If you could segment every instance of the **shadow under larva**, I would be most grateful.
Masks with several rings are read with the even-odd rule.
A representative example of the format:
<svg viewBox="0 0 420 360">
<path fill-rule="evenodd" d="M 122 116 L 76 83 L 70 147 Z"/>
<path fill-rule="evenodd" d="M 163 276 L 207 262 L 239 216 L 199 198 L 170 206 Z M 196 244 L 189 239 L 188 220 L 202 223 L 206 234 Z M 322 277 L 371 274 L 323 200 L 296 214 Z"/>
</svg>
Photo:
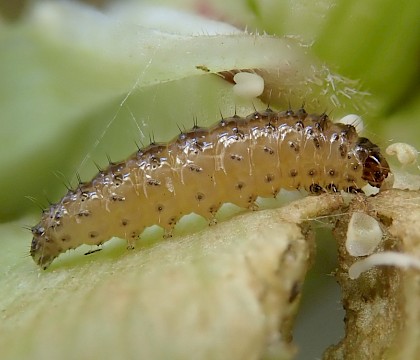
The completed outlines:
<svg viewBox="0 0 420 360">
<path fill-rule="evenodd" d="M 194 126 L 191 130 L 183 132 L 167 143 L 153 143 L 139 150 L 123 161 L 111 164 L 105 169 L 100 171 L 90 182 L 82 183 L 75 189 L 70 191 L 56 204 L 43 211 L 41 221 L 31 229 L 33 236 L 30 253 L 36 263 L 45 270 L 59 254 L 84 244 L 99 245 L 114 237 L 126 239 L 129 247 L 133 247 L 145 228 L 157 224 L 165 230 L 165 237 L 171 237 L 175 225 L 181 217 L 193 212 L 206 218 L 210 224 L 215 223 L 215 216 L 220 207 L 227 202 L 249 209 L 254 209 L 257 197 L 275 197 L 281 189 L 304 189 L 313 194 L 338 191 L 359 192 L 366 183 L 379 188 L 388 175 L 389 167 L 378 147 L 367 139 L 359 136 L 352 125 L 332 122 L 326 114 L 307 114 L 305 110 L 277 112 L 268 109 L 261 112 L 255 112 L 244 118 L 237 116 L 222 119 L 216 124 L 208 128 Z"/>
</svg>

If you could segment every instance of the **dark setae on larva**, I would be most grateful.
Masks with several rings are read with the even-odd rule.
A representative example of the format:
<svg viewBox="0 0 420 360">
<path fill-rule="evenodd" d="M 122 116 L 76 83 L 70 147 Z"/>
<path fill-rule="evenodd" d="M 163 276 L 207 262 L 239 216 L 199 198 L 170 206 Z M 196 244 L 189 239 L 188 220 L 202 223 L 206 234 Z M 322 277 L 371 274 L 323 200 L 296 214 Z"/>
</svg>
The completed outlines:
<svg viewBox="0 0 420 360">
<path fill-rule="evenodd" d="M 169 143 L 153 143 L 135 153 L 125 161 L 110 164 L 107 169 L 100 171 L 90 182 L 82 183 L 74 190 L 70 190 L 61 200 L 44 211 L 40 222 L 32 228 L 33 237 L 30 253 L 36 263 L 46 269 L 59 254 L 83 244 L 99 245 L 116 236 L 127 240 L 129 247 L 133 247 L 136 241 L 145 228 L 156 224 L 164 228 L 166 237 L 170 236 L 175 225 L 182 216 L 193 212 L 213 222 L 216 213 L 223 203 L 229 202 L 245 208 L 253 208 L 257 197 L 275 197 L 280 189 L 304 189 L 312 193 L 345 191 L 358 192 L 366 183 L 379 188 L 389 172 L 389 167 L 378 147 L 365 138 L 358 136 L 354 126 L 331 122 L 326 115 L 309 115 L 302 109 L 296 112 L 288 111 L 278 113 L 269 109 L 263 112 L 256 112 L 244 118 L 237 116 L 224 119 L 210 128 L 193 127 L 190 131 L 181 133 Z"/>
</svg>

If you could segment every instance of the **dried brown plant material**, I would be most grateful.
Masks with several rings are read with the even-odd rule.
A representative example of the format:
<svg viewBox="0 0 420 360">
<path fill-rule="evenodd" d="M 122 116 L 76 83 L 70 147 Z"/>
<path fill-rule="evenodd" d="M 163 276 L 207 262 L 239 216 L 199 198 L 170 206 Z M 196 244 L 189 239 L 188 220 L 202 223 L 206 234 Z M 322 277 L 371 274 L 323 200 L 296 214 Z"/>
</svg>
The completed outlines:
<svg viewBox="0 0 420 360">
<path fill-rule="evenodd" d="M 350 206 L 350 214 L 339 222 L 334 232 L 339 242 L 339 252 L 340 266 L 336 274 L 343 293 L 343 304 L 346 311 L 346 336 L 340 343 L 329 348 L 325 354 L 324 359 L 418 359 L 420 354 L 420 272 L 417 266 L 420 258 L 420 191 L 393 190 L 383 191 L 375 197 L 367 198 L 364 204 L 355 200 Z M 352 212 L 362 209 L 379 220 L 387 232 L 372 257 L 377 266 L 365 271 L 356 279 L 350 279 L 348 270 L 357 260 L 346 251 L 345 243 L 348 221 Z M 383 260 L 382 266 L 375 257 Z"/>
</svg>

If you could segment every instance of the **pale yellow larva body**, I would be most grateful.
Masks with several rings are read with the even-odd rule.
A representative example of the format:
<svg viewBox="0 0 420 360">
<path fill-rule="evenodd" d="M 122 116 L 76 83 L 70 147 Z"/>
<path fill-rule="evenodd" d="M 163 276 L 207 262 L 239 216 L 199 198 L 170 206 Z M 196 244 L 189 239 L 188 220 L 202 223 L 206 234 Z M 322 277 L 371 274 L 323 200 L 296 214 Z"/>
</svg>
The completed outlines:
<svg viewBox="0 0 420 360">
<path fill-rule="evenodd" d="M 368 183 L 378 187 L 388 174 L 388 166 L 375 145 L 365 138 L 360 138 L 353 126 L 333 123 L 324 115 L 309 115 L 302 109 L 295 114 L 291 111 L 280 113 L 269 110 L 252 114 L 245 118 L 236 116 L 222 120 L 211 128 L 195 127 L 165 144 L 152 144 L 140 150 L 123 162 L 112 164 L 105 170 L 99 172 L 90 182 L 81 184 L 73 191 L 69 191 L 60 202 L 45 210 L 39 224 L 32 228 L 34 236 L 31 247 L 31 254 L 37 264 L 46 269 L 60 253 L 83 244 L 99 245 L 115 236 L 126 239 L 131 247 L 147 226 L 158 225 L 164 228 L 166 236 L 170 236 L 175 224 L 182 216 L 193 212 L 206 218 L 212 222 L 217 211 L 223 203 L 229 202 L 245 208 L 253 208 L 257 197 L 275 197 L 280 189 L 304 189 L 314 193 L 326 191 L 357 191 Z"/>
</svg>

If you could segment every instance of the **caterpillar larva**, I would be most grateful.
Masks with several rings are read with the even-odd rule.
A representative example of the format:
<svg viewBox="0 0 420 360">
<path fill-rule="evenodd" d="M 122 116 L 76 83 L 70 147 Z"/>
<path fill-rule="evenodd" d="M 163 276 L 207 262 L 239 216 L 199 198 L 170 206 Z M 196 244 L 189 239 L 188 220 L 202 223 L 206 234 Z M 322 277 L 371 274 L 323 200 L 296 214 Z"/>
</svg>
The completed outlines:
<svg viewBox="0 0 420 360">
<path fill-rule="evenodd" d="M 244 118 L 237 116 L 226 118 L 209 128 L 193 127 L 190 131 L 182 132 L 169 143 L 153 143 L 135 153 L 125 161 L 110 164 L 107 169 L 100 171 L 90 182 L 82 183 L 74 190 L 70 190 L 59 203 L 52 205 L 43 212 L 41 221 L 32 228 L 33 237 L 30 253 L 36 263 L 46 269 L 59 254 L 83 244 L 100 245 L 114 236 L 126 239 L 131 248 L 145 228 L 156 224 L 164 228 L 166 237 L 170 236 L 175 225 L 182 216 L 193 212 L 206 218 L 212 222 L 216 213 L 223 203 L 229 202 L 245 208 L 253 208 L 257 197 L 274 197 L 282 189 L 304 189 L 312 193 L 345 191 L 358 192 L 366 183 L 379 188 L 389 172 L 389 167 L 378 147 L 365 138 L 359 137 L 353 125 L 334 123 L 325 115 L 308 115 L 302 108 L 295 113 L 290 110 L 278 113 L 269 109 L 263 112 L 256 112 Z"/>
</svg>

